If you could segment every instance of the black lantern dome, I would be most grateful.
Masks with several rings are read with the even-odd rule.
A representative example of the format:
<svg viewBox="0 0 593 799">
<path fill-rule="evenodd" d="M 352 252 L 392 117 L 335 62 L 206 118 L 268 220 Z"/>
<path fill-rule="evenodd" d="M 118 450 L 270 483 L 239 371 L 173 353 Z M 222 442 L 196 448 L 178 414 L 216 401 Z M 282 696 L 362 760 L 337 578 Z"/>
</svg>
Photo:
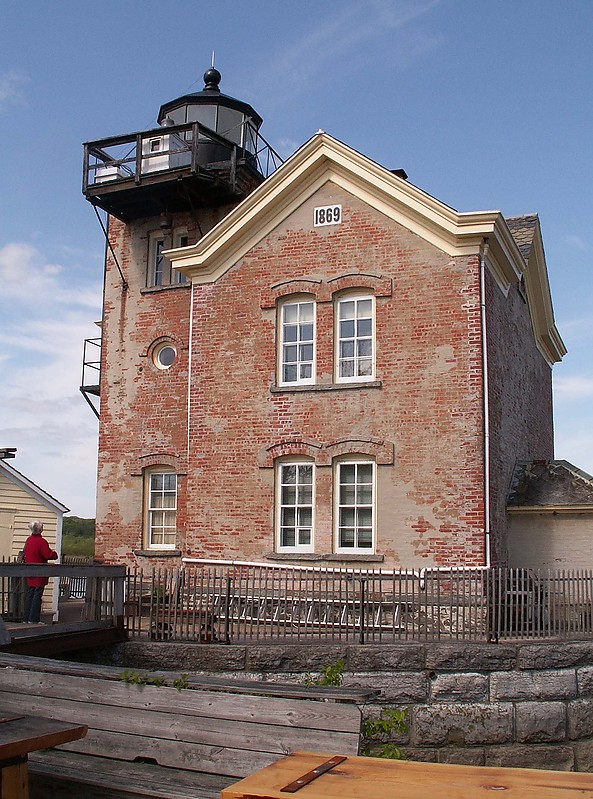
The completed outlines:
<svg viewBox="0 0 593 799">
<path fill-rule="evenodd" d="M 187 94 L 162 105 L 157 120 L 160 125 L 176 125 L 197 122 L 224 137 L 237 144 L 244 146 L 251 130 L 253 135 L 258 131 L 263 121 L 260 115 L 247 103 L 224 94 L 220 90 L 221 73 L 213 67 L 204 72 L 204 89 L 199 92 Z"/>
</svg>

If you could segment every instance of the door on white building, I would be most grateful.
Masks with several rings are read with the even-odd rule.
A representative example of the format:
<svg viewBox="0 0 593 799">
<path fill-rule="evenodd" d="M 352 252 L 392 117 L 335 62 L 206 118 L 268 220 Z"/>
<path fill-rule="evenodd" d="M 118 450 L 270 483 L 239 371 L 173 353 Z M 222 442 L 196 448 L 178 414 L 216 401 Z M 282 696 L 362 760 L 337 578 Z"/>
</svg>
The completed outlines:
<svg viewBox="0 0 593 799">
<path fill-rule="evenodd" d="M 3 559 L 9 559 L 13 553 L 12 554 L 13 533 L 14 527 L 15 511 L 10 509 L 4 509 L 0 508 L 0 561 Z"/>
</svg>

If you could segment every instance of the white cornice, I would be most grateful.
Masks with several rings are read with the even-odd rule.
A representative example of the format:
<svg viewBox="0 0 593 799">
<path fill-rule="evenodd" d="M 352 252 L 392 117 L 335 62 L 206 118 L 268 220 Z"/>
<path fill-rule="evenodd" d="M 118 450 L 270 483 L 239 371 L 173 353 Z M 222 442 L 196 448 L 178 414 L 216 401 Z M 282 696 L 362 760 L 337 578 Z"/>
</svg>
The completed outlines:
<svg viewBox="0 0 593 799">
<path fill-rule="evenodd" d="M 555 324 L 546 264 L 540 225 L 538 220 L 535 229 L 525 276 L 525 285 L 532 322 L 538 349 L 550 364 L 560 361 L 567 351 Z"/>
<path fill-rule="evenodd" d="M 574 513 L 580 514 L 585 513 L 593 514 L 593 505 L 580 504 L 568 505 L 544 505 L 522 506 L 507 506 L 507 512 L 511 514 L 562 514 L 564 515 Z"/>
<path fill-rule="evenodd" d="M 536 342 L 540 351 L 550 364 L 560 360 L 567 351 L 555 327 L 539 227 L 527 270 L 519 249 L 500 211 L 483 211 L 460 213 L 325 133 L 319 132 L 294 153 L 286 162 L 194 245 L 165 252 L 174 269 L 179 269 L 196 284 L 215 282 L 284 220 L 327 182 L 334 183 L 452 257 L 480 255 L 485 238 L 489 241 L 487 266 L 504 294 L 527 271 L 527 290 Z"/>
<path fill-rule="evenodd" d="M 193 246 L 166 251 L 174 268 L 179 269 L 198 283 L 215 281 L 274 228 L 326 183 L 331 181 L 439 248 L 451 256 L 478 254 L 484 237 L 493 234 L 501 214 L 497 211 L 458 213 L 428 194 L 324 133 L 315 135 L 214 228 Z"/>
</svg>

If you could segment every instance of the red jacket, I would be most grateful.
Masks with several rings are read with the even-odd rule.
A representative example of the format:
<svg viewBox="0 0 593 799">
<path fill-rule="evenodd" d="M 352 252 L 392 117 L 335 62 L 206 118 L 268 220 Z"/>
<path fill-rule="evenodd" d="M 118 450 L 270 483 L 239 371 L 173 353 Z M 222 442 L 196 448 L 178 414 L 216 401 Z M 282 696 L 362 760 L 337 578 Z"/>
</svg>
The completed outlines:
<svg viewBox="0 0 593 799">
<path fill-rule="evenodd" d="M 27 539 L 24 546 L 24 562 L 31 564 L 45 564 L 49 560 L 53 560 L 59 558 L 58 553 L 51 549 L 49 545 L 42 535 L 39 534 L 35 535 L 30 535 Z M 48 584 L 49 577 L 26 577 L 28 587 L 42 587 Z"/>
</svg>

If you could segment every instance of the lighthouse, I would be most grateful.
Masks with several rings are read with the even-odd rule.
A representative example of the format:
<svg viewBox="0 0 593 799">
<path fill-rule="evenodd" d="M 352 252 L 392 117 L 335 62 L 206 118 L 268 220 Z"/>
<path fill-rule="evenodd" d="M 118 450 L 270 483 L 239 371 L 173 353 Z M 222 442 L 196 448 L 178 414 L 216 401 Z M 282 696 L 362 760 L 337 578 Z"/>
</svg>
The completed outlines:
<svg viewBox="0 0 593 799">
<path fill-rule="evenodd" d="M 195 244 L 263 181 L 282 161 L 259 133 L 263 118 L 247 103 L 220 92 L 221 73 L 213 67 L 204 72 L 204 89 L 168 101 L 159 108 L 156 127 L 85 143 L 84 148 L 83 193 L 95 210 L 106 237 L 103 309 L 100 337 L 86 341 L 81 391 L 99 419 L 97 553 L 102 554 L 102 541 L 121 537 L 121 549 L 110 554 L 127 560 L 147 548 L 170 555 L 177 552 L 176 531 L 184 528 L 186 511 L 183 486 L 187 470 L 188 382 L 191 327 L 203 323 L 191 309 L 191 282 L 171 265 L 164 252 Z M 137 539 L 120 534 L 139 513 L 149 531 Z"/>
</svg>

